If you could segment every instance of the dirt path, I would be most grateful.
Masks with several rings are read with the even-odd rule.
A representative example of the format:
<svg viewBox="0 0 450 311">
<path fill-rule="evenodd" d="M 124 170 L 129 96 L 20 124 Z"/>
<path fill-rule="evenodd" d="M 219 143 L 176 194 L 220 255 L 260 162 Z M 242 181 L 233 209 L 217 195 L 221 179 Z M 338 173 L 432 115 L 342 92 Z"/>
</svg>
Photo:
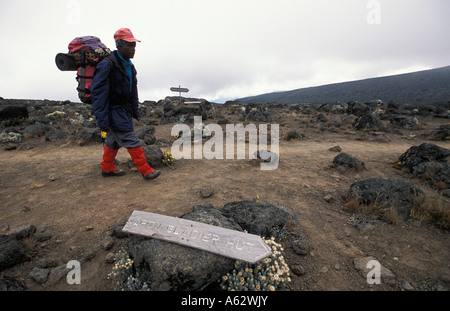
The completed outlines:
<svg viewBox="0 0 450 311">
<path fill-rule="evenodd" d="M 305 141 L 280 141 L 280 167 L 273 171 L 261 171 L 259 165 L 249 160 L 178 160 L 175 171 L 164 166 L 162 176 L 153 181 L 145 182 L 138 173 L 128 168 L 129 156 L 125 150 L 120 151 L 117 158 L 128 174 L 120 178 L 103 178 L 100 174 L 99 164 L 102 153 L 102 145 L 77 146 L 41 143 L 28 150 L 21 148 L 11 151 L 0 150 L 0 199 L 0 232 L 5 233 L 8 229 L 30 224 L 43 228 L 52 236 L 50 240 L 30 246 L 33 258 L 2 273 L 24 280 L 28 290 L 110 290 L 114 287 L 106 277 L 113 265 L 105 263 L 106 254 L 119 251 L 125 241 L 117 239 L 113 248 L 106 251 L 102 245 L 113 227 L 127 220 L 134 209 L 178 217 L 190 211 L 195 204 L 211 202 L 218 210 L 231 201 L 252 200 L 257 194 L 260 201 L 273 203 L 286 208 L 294 215 L 298 232 L 305 235 L 312 248 L 310 255 L 300 256 L 287 249 L 285 257 L 290 265 L 301 265 L 305 271 L 303 276 L 293 275 L 289 290 L 400 290 L 397 286 L 368 284 L 353 267 L 353 259 L 357 257 L 374 256 L 385 266 L 394 272 L 398 280 L 405 280 L 416 289 L 432 289 L 438 285 L 444 288 L 450 277 L 450 246 L 448 233 L 432 225 L 411 220 L 394 225 L 379 221 L 373 230 L 361 231 L 351 223 L 351 214 L 344 212 L 341 197 L 353 182 L 372 177 L 392 177 L 412 180 L 433 196 L 433 190 L 392 167 L 400 155 L 413 145 L 423 142 L 419 137 L 409 140 L 394 134 L 389 142 L 366 141 L 355 139 L 354 133 L 327 134 L 310 127 Z M 69 285 L 63 280 L 55 284 L 40 285 L 30 279 L 29 273 L 39 259 L 54 258 L 62 265 L 73 259 L 82 261 L 82 285 Z M 331 167 L 332 160 L 338 154 L 327 149 L 338 144 L 343 150 L 365 162 L 367 169 L 363 171 L 342 173 Z M 171 125 L 157 126 L 156 136 L 169 139 Z M 206 200 L 200 196 L 200 190 L 204 185 L 214 189 L 214 195 Z M 330 194 L 335 202 L 327 203 L 323 198 Z M 282 130 L 282 135 L 292 126 L 289 122 Z M 438 144 L 450 149 L 450 143 L 445 142 Z M 169 147 L 161 150 L 171 151 Z"/>
</svg>

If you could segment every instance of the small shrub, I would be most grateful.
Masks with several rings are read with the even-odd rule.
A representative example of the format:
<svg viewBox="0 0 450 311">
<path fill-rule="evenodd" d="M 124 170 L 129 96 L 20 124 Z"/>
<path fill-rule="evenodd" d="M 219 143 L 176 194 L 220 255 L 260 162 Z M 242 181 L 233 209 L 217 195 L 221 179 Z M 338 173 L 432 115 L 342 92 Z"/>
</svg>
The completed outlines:
<svg viewBox="0 0 450 311">
<path fill-rule="evenodd" d="M 266 244 L 272 249 L 272 256 L 263 259 L 254 264 L 238 261 L 235 262 L 235 267 L 232 272 L 222 277 L 220 285 L 222 289 L 230 291 L 273 291 L 285 287 L 287 282 L 291 282 L 289 268 L 284 259 L 282 253 L 283 249 L 281 244 L 277 243 L 273 237 L 269 240 L 263 239 Z"/>
<path fill-rule="evenodd" d="M 399 223 L 400 219 L 396 210 L 392 209 L 387 209 L 384 213 L 383 215 L 383 219 L 388 223 L 395 225 L 396 225 Z"/>
<path fill-rule="evenodd" d="M 360 199 L 348 193 L 343 197 L 344 205 L 344 211 L 354 214 L 361 214 L 365 216 L 373 216 L 381 218 L 388 223 L 395 225 L 399 223 L 400 219 L 396 210 L 390 208 L 386 208 L 387 202 L 379 202 L 379 193 L 374 202 L 367 204 L 363 204 Z"/>
<path fill-rule="evenodd" d="M 411 216 L 412 218 L 422 222 L 430 222 L 435 223 L 438 227 L 446 230 L 450 230 L 450 207 L 444 203 L 441 195 L 439 198 L 425 198 L 417 199 L 414 201 L 414 205 L 411 211 Z"/>
<path fill-rule="evenodd" d="M 34 248 L 35 244 L 36 246 L 37 241 L 34 237 L 30 236 L 27 236 L 21 240 L 21 242 L 25 250 Z"/>
<path fill-rule="evenodd" d="M 344 211 L 346 211 L 350 213 L 355 213 L 359 210 L 360 206 L 360 200 L 356 198 L 347 196 L 347 197 L 344 198 Z"/>
<path fill-rule="evenodd" d="M 174 161 L 174 158 L 170 152 L 165 152 L 163 155 L 162 161 L 163 163 L 164 164 L 168 166 L 172 166 Z"/>
<path fill-rule="evenodd" d="M 108 274 L 107 279 L 113 280 L 116 291 L 149 291 L 148 285 L 140 280 L 132 274 L 134 262 L 125 251 L 122 250 L 117 253 L 116 258 L 115 264 L 112 269 L 112 271 Z"/>
</svg>

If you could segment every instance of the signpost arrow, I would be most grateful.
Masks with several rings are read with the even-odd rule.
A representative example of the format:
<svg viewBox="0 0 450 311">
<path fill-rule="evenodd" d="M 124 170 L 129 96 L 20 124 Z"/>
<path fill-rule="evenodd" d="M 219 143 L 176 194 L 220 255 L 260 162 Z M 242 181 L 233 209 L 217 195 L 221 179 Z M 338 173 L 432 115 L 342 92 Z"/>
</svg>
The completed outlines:
<svg viewBox="0 0 450 311">
<path fill-rule="evenodd" d="M 170 90 L 174 92 L 178 92 L 182 93 L 181 92 L 185 93 L 189 92 L 189 89 L 185 88 L 177 87 L 179 88 L 175 87 L 171 87 Z"/>
<path fill-rule="evenodd" d="M 139 211 L 134 211 L 122 230 L 127 233 L 136 234 L 163 240 L 206 251 L 245 262 L 254 263 L 271 255 L 272 253 L 270 248 L 259 236 L 238 231 L 179 218 Z"/>
</svg>

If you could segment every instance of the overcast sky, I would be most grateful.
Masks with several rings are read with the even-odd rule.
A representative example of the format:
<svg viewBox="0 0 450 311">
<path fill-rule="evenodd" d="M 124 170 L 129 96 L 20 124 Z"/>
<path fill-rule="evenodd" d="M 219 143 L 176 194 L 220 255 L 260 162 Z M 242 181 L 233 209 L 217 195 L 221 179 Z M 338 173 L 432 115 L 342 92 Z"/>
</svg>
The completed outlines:
<svg viewBox="0 0 450 311">
<path fill-rule="evenodd" d="M 138 71 L 140 100 L 158 100 L 174 94 L 169 88 L 180 85 L 190 90 L 187 96 L 204 98 L 210 101 L 217 102 L 266 93 L 422 70 L 450 65 L 450 0 L 160 0 L 98 1 L 84 0 L 0 0 L 0 35 L 1 43 L 0 96 L 6 98 L 67 100 L 78 101 L 75 77 L 76 73 L 58 71 L 54 60 L 57 53 L 68 53 L 68 43 L 77 36 L 96 35 L 111 49 L 115 49 L 113 35 L 116 30 L 123 27 L 129 28 L 140 41 L 133 61 Z"/>
</svg>

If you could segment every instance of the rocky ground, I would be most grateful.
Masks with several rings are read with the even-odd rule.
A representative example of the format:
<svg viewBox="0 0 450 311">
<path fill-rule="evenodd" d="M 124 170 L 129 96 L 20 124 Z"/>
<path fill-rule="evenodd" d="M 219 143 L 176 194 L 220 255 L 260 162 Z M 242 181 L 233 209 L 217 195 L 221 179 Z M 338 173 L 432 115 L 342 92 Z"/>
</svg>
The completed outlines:
<svg viewBox="0 0 450 311">
<path fill-rule="evenodd" d="M 103 148 L 101 137 L 86 106 L 67 102 L 33 101 L 4 101 L 3 105 L 25 105 L 28 115 L 12 118 L 3 110 L 0 162 L 0 260 L 1 264 L 0 281 L 2 289 L 21 289 L 29 291 L 113 291 L 116 285 L 108 276 L 113 269 L 115 256 L 126 247 L 129 239 L 117 233 L 135 209 L 177 217 L 192 211 L 195 205 L 210 203 L 219 211 L 228 203 L 246 200 L 273 204 L 290 213 L 292 220 L 287 229 L 305 238 L 307 246 L 300 250 L 287 241 L 283 253 L 291 272 L 291 280 L 285 289 L 291 291 L 324 291 L 333 290 L 356 291 L 447 291 L 450 287 L 449 199 L 446 179 L 439 171 L 413 172 L 400 157 L 412 147 L 428 142 L 449 150 L 448 117 L 442 112 L 415 110 L 397 103 L 366 105 L 357 104 L 313 106 L 251 105 L 243 107 L 236 103 L 212 105 L 202 100 L 201 104 L 176 105 L 172 99 L 158 102 L 144 102 L 141 108 L 146 117 L 135 126 L 146 142 L 158 147 L 162 154 L 171 151 L 173 122 L 181 120 L 189 123 L 193 115 L 204 115 L 204 123 L 234 124 L 246 123 L 280 124 L 279 167 L 272 171 L 261 171 L 259 161 L 247 159 L 239 160 L 176 160 L 172 167 L 161 165 L 162 175 L 154 181 L 145 181 L 134 168 L 125 149 L 118 153 L 119 167 L 127 171 L 127 175 L 119 178 L 103 178 L 99 166 Z M 405 220 L 396 213 L 389 218 L 356 204 L 347 195 L 352 184 L 371 178 L 401 179 L 419 187 L 423 194 L 420 206 L 433 212 L 419 213 L 417 201 Z M 371 258 L 377 260 L 382 267 L 382 284 L 368 284 L 364 267 Z M 66 264 L 73 259 L 81 263 L 81 284 L 68 285 Z M 338 164 L 334 159 L 344 153 L 359 161 Z M 9 256 L 5 247 L 9 243 L 19 249 L 19 255 Z M 439 159 L 441 170 L 448 169 L 448 160 Z"/>
</svg>

